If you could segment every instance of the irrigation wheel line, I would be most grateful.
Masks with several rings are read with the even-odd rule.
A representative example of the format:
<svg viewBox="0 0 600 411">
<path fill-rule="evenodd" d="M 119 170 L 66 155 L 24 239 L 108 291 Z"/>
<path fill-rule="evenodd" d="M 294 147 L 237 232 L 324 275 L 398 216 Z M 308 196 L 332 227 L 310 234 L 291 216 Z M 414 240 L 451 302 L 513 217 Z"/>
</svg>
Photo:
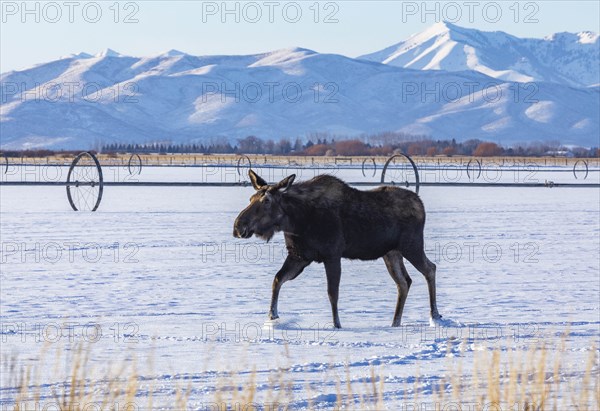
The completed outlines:
<svg viewBox="0 0 600 411">
<path fill-rule="evenodd" d="M 600 184 L 596 183 L 563 183 L 551 181 L 536 183 L 504 183 L 470 182 L 420 182 L 420 186 L 431 187 L 488 187 L 535 188 L 539 187 L 556 188 L 589 188 L 600 189 Z M 251 185 L 248 181 L 230 182 L 184 182 L 178 181 L 164 182 L 154 182 L 146 181 L 142 182 L 122 181 L 108 181 L 103 183 L 103 186 L 122 187 L 232 187 L 247 187 Z M 0 187 L 5 186 L 29 187 L 34 186 L 75 186 L 76 184 L 72 182 L 60 181 L 0 181 Z M 372 182 L 358 181 L 354 182 L 348 181 L 347 184 L 351 186 L 377 187 L 380 183 L 376 182 Z M 98 182 L 79 182 L 77 186 L 98 186 Z M 390 185 L 401 185 L 394 182 L 393 181 Z"/>
<path fill-rule="evenodd" d="M 96 211 L 102 199 L 104 183 L 103 178 L 102 169 L 96 156 L 90 152 L 83 152 L 75 157 L 69 169 L 66 185 L 67 197 L 71 206 L 74 211 L 79 211 L 84 208 L 90 211 Z M 87 160 L 91 160 L 92 164 L 81 165 L 77 168 L 79 163 Z M 78 171 L 85 170 L 80 174 Z M 98 174 L 95 175 L 94 171 Z"/>
<path fill-rule="evenodd" d="M 481 161 L 477 159 L 476 161 L 478 165 L 478 174 L 476 178 L 474 179 L 478 179 L 481 177 L 482 171 L 482 165 Z M 472 160 L 469 160 L 469 162 L 467 164 L 466 170 L 467 176 L 470 180 L 470 166 L 472 162 Z"/>
<path fill-rule="evenodd" d="M 367 177 L 365 171 L 365 166 L 366 162 L 370 160 L 373 164 L 373 175 L 370 177 L 374 177 L 376 176 L 377 166 L 376 162 L 374 158 L 369 158 L 371 159 L 367 159 L 363 160 L 361 169 L 363 177 Z"/>
<path fill-rule="evenodd" d="M 137 173 L 138 175 L 141 174 L 142 168 L 142 161 L 140 156 L 138 155 L 140 154 L 132 154 L 129 159 L 128 164 L 128 170 L 130 175 L 136 174 L 132 171 L 132 162 L 135 156 L 136 159 L 137 157 L 137 161 L 139 164 L 139 166 L 137 166 Z"/>
<path fill-rule="evenodd" d="M 241 167 L 242 169 L 242 160 L 246 159 L 248 163 L 248 167 L 250 171 L 252 168 L 252 164 L 250 159 L 247 155 L 243 155 L 239 157 L 237 161 L 237 167 L 236 167 L 238 175 L 241 176 L 242 176 Z"/>
<path fill-rule="evenodd" d="M 3 155 L 5 163 L 5 167 L 4 174 L 7 174 L 9 167 L 9 163 L 8 158 L 6 154 L 7 153 L 3 153 Z"/>
<path fill-rule="evenodd" d="M 573 172 L 575 179 L 578 179 L 577 172 L 576 174 L 576 169 L 577 165 L 582 161 L 585 166 L 585 174 L 583 178 L 583 180 L 587 179 L 589 172 L 589 167 L 587 161 L 583 160 L 579 160 L 574 164 L 573 168 Z"/>
<path fill-rule="evenodd" d="M 387 169 L 389 165 L 395 158 L 399 157 L 403 157 L 407 159 L 411 164 L 415 174 L 415 191 L 418 195 L 420 186 L 420 180 L 417 166 L 414 162 L 411 157 L 403 153 L 397 154 L 390 157 L 386 162 L 383 168 L 381 178 L 381 183 L 385 185 L 385 176 Z M 410 182 L 406 181 L 406 187 L 410 187 Z M 396 184 L 393 181 L 392 184 Z"/>
</svg>

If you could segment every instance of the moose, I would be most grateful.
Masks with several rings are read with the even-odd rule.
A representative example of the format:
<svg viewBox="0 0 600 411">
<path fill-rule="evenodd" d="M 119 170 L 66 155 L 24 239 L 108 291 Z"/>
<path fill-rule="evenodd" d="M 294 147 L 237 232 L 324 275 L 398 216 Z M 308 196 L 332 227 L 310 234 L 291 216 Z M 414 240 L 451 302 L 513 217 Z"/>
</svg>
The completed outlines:
<svg viewBox="0 0 600 411">
<path fill-rule="evenodd" d="M 271 321 L 279 318 L 277 309 L 279 293 L 283 284 L 298 277 L 311 262 L 324 263 L 327 280 L 327 289 L 332 311 L 334 327 L 341 328 L 338 312 L 338 297 L 341 274 L 341 258 L 368 260 L 374 260 L 382 257 L 389 273 L 397 286 L 398 296 L 392 327 L 400 326 L 403 309 L 412 281 L 404 265 L 403 257 L 425 276 L 428 285 L 431 320 L 437 320 L 441 318 L 436 305 L 436 265 L 427 258 L 424 251 L 424 236 L 425 212 L 423 203 L 417 194 L 409 190 L 391 186 L 383 186 L 365 192 L 351 187 L 341 180 L 331 175 L 319 175 L 310 180 L 293 184 L 296 176 L 292 174 L 275 184 L 270 184 L 250 169 L 249 176 L 256 193 L 251 196 L 249 205 L 239 214 L 234 223 L 233 236 L 239 238 L 249 238 L 253 235 L 268 241 L 278 232 L 283 231 L 288 254 L 281 268 L 275 276 L 272 286 L 272 296 L 269 314 Z"/>
</svg>

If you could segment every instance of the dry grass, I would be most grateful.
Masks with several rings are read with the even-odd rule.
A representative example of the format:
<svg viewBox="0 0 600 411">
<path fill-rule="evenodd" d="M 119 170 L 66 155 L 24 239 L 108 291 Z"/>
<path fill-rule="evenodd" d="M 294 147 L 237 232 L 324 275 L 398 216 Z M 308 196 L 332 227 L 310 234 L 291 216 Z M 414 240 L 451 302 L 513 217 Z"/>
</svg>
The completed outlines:
<svg viewBox="0 0 600 411">
<path fill-rule="evenodd" d="M 447 379 L 450 390 L 443 390 L 444 381 L 435 396 L 435 401 L 442 402 L 450 398 L 453 403 L 481 404 L 478 409 L 515 409 L 527 411 L 542 410 L 600 410 L 600 378 L 598 374 L 598 351 L 594 347 L 589 353 L 583 374 L 572 369 L 563 341 L 561 349 L 550 351 L 544 346 L 532 347 L 526 351 L 520 350 L 505 351 L 498 349 L 478 351 L 474 354 L 472 371 L 469 376 L 463 374 L 461 361 L 457 366 L 451 367 Z"/>
<path fill-rule="evenodd" d="M 592 349 L 585 363 L 585 371 L 573 373 L 564 342 L 562 348 L 550 351 L 543 346 L 533 347 L 527 350 L 484 349 L 475 353 L 472 362 L 465 364 L 460 356 L 448 356 L 447 373 L 432 387 L 424 389 L 426 380 L 417 378 L 412 387 L 406 386 L 401 399 L 396 396 L 386 399 L 383 369 L 370 368 L 370 375 L 352 383 L 351 370 L 346 366 L 344 382 L 339 376 L 327 376 L 336 382 L 335 404 L 330 401 L 327 408 L 368 410 L 397 409 L 400 403 L 407 409 L 425 409 L 514 410 L 524 411 L 547 410 L 600 410 L 600 387 L 597 349 Z M 78 411 L 87 410 L 154 410 L 152 387 L 146 392 L 140 392 L 140 379 L 136 371 L 135 361 L 126 366 L 122 366 L 101 378 L 93 378 L 94 371 L 90 361 L 92 350 L 88 347 L 78 346 L 69 361 L 70 367 L 68 380 L 48 387 L 39 381 L 39 368 L 21 368 L 16 358 L 3 361 L 3 379 L 18 388 L 13 406 L 7 409 L 18 411 L 44 409 Z M 268 389 L 257 390 L 257 374 L 255 370 L 242 377 L 238 372 L 224 372 L 220 374 L 214 387 L 209 409 L 229 410 L 234 409 L 285 409 L 301 396 L 308 399 L 302 406 L 309 409 L 322 408 L 324 404 L 316 404 L 311 400 L 318 392 L 319 386 L 307 385 L 300 395 L 292 373 L 284 366 L 268 375 Z M 189 409 L 191 384 L 186 387 L 177 386 L 168 398 L 161 397 L 161 402 L 168 401 L 170 406 L 162 409 L 183 410 Z M 43 357 L 48 353 L 43 351 L 38 362 L 44 364 Z M 467 374 L 463 370 L 465 365 L 470 369 Z M 57 350 L 56 358 L 62 356 Z"/>
</svg>

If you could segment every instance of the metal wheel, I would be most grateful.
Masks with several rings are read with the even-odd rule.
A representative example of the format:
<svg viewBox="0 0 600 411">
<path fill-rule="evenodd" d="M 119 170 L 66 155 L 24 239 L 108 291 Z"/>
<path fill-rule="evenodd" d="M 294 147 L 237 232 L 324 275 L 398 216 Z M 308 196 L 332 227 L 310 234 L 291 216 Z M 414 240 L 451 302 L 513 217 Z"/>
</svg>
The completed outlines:
<svg viewBox="0 0 600 411">
<path fill-rule="evenodd" d="M 587 161 L 583 160 L 579 160 L 574 164 L 573 169 L 573 173 L 575 178 L 578 179 L 577 171 L 577 167 L 580 162 L 581 162 L 584 164 L 585 168 L 585 173 L 583 177 L 584 180 L 587 179 L 589 173 L 589 169 Z"/>
<path fill-rule="evenodd" d="M 362 166 L 361 170 L 364 177 L 366 177 L 367 176 L 365 170 L 369 168 L 365 166 L 367 165 L 366 164 L 369 159 L 366 159 L 362 161 Z M 373 165 L 372 176 L 370 177 L 374 177 L 376 176 L 377 166 L 374 158 L 371 158 L 370 161 L 371 161 Z"/>
<path fill-rule="evenodd" d="M 381 178 L 381 183 L 386 185 L 385 179 L 387 170 L 391 163 L 395 161 L 398 158 L 406 158 L 412 167 L 412 171 L 414 174 L 414 184 L 408 181 L 412 179 L 410 175 L 410 170 L 407 170 L 407 165 L 405 161 L 404 164 L 401 168 L 393 168 L 394 173 L 390 173 L 390 184 L 394 185 L 399 184 L 404 185 L 409 188 L 412 184 L 415 188 L 415 192 L 418 194 L 420 186 L 420 182 L 418 169 L 415 163 L 408 155 L 402 153 L 391 156 L 386 162 L 383 168 Z"/>
<path fill-rule="evenodd" d="M 5 164 L 5 168 L 4 173 L 5 175 L 8 171 L 9 167 L 8 155 L 7 157 L 6 153 L 3 153 L 4 160 Z"/>
<path fill-rule="evenodd" d="M 142 168 L 142 162 L 141 157 L 137 154 L 132 154 L 129 159 L 128 164 L 128 170 L 130 175 L 139 174 L 137 175 L 141 174 Z"/>
<path fill-rule="evenodd" d="M 95 155 L 90 152 L 81 152 L 73 161 L 69 169 L 66 187 L 68 200 L 71 206 L 74 211 L 96 211 L 101 201 L 103 192 L 103 177 L 101 167 Z"/>
<path fill-rule="evenodd" d="M 251 161 L 249 157 L 245 155 L 243 155 L 238 158 L 237 163 L 237 172 L 239 176 L 246 175 L 247 175 L 247 173 L 243 173 L 242 171 L 244 167 L 244 163 L 248 163 L 247 164 L 248 171 L 252 169 L 252 165 Z"/>
<path fill-rule="evenodd" d="M 476 160 L 476 161 L 478 165 L 478 172 L 477 177 L 473 177 L 476 179 L 479 179 L 481 175 L 482 171 L 482 163 L 478 160 Z M 470 171 L 472 160 L 469 160 L 469 161 L 467 164 L 466 170 L 467 176 L 470 180 Z"/>
</svg>

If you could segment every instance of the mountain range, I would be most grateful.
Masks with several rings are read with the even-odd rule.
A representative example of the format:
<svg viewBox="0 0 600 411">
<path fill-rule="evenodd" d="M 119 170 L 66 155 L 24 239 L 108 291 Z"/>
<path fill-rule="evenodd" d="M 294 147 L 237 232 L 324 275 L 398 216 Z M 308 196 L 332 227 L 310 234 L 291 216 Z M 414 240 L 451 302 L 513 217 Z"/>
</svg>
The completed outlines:
<svg viewBox="0 0 600 411">
<path fill-rule="evenodd" d="M 579 87 L 596 86 L 600 85 L 599 35 L 588 31 L 577 33 L 557 33 L 542 39 L 522 39 L 503 32 L 483 32 L 475 29 L 463 28 L 447 22 L 435 24 L 424 31 L 411 36 L 405 40 L 375 53 L 364 55 L 359 58 L 405 68 L 421 70 L 434 70 L 457 71 L 473 70 L 497 79 L 519 82 L 551 82 Z"/>
<path fill-rule="evenodd" d="M 253 55 L 195 56 L 174 50 L 156 56 L 140 57 L 126 56 L 109 49 L 95 55 L 80 53 L 25 69 L 1 74 L 0 142 L 1 148 L 89 148 L 99 143 L 212 142 L 225 139 L 233 142 L 249 135 L 273 139 L 302 137 L 325 132 L 338 137 L 350 137 L 389 131 L 426 135 L 436 139 L 455 138 L 459 141 L 474 138 L 508 144 L 537 140 L 557 140 L 565 144 L 598 147 L 600 132 L 599 39 L 595 33 L 561 33 L 542 39 L 521 39 L 502 32 L 484 32 L 441 22 L 384 50 L 356 58 L 321 53 L 301 48 L 291 48 Z"/>
</svg>

